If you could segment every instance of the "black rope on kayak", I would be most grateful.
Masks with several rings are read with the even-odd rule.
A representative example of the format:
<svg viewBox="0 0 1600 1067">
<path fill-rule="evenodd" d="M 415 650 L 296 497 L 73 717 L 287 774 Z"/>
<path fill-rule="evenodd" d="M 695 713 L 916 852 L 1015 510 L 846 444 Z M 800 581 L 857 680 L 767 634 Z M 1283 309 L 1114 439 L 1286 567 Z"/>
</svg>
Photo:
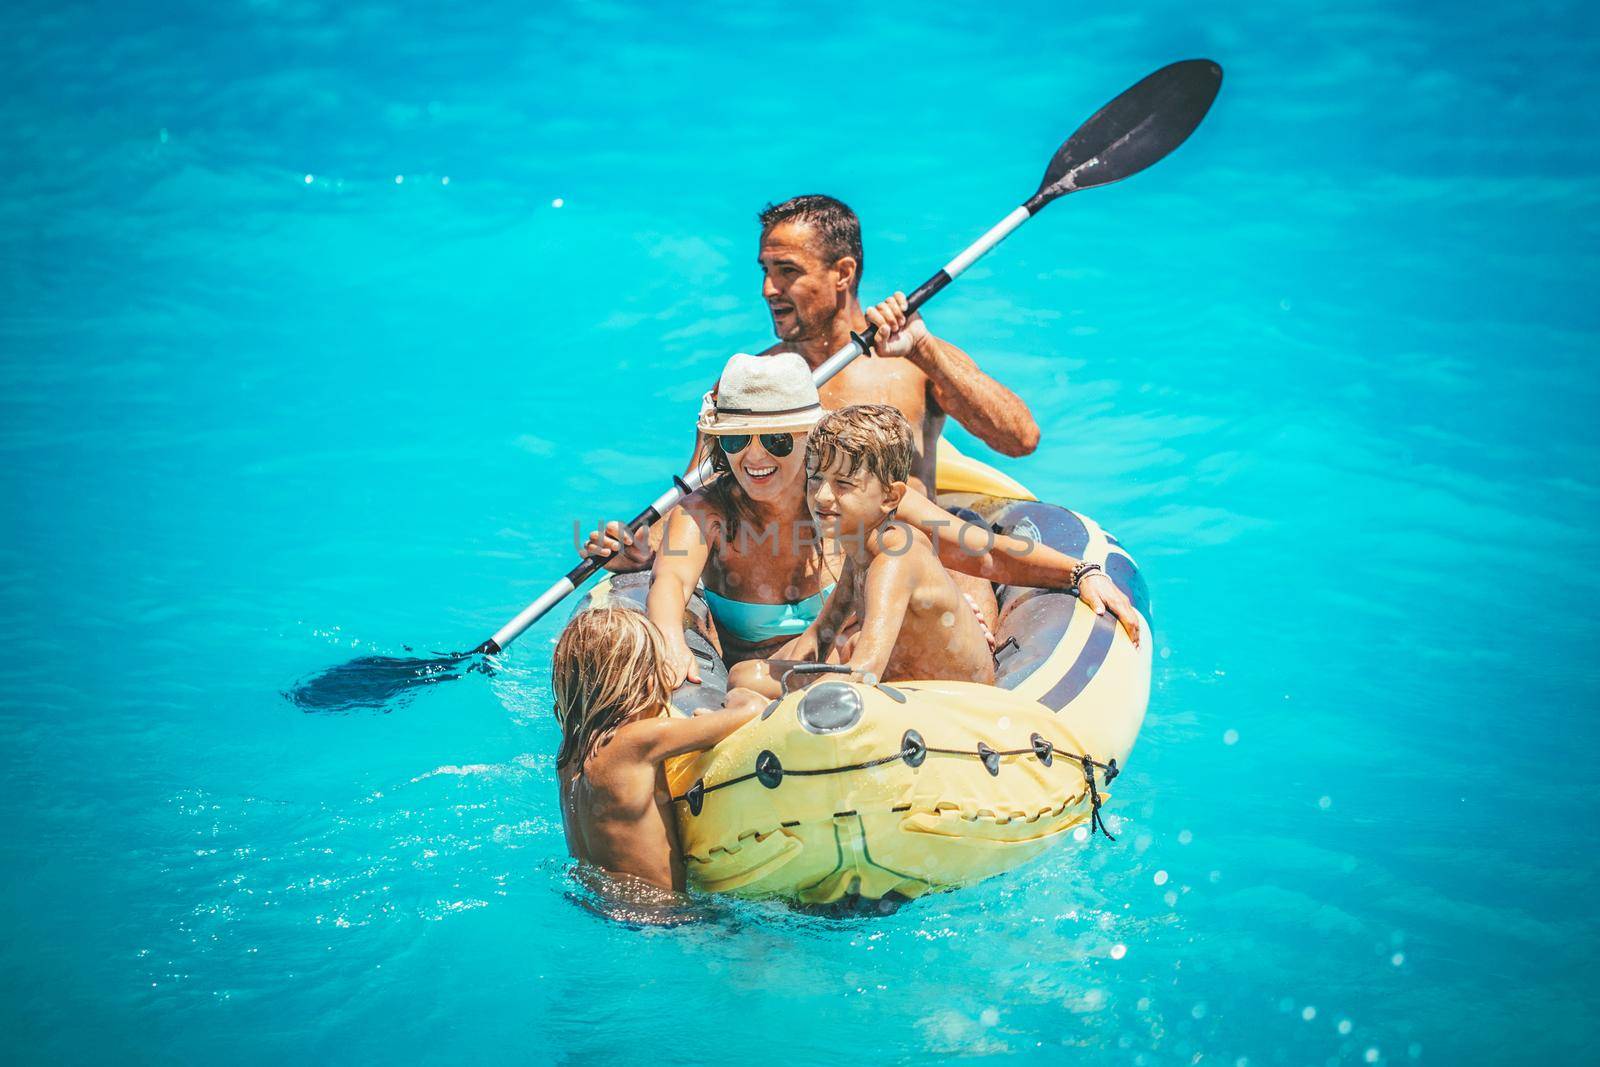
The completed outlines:
<svg viewBox="0 0 1600 1067">
<path fill-rule="evenodd" d="M 1060 753 L 1073 760 L 1104 771 L 1104 778 L 1108 783 L 1121 772 L 1114 758 L 1108 762 L 1102 762 L 1085 755 Z M 988 750 L 992 754 L 998 756 L 1040 756 L 1039 746 L 1029 748 L 1008 750 Z M 982 758 L 982 752 L 956 749 L 929 748 L 925 751 L 939 754 Z M 1049 751 L 1054 752 L 1054 745 L 1040 738 L 1044 745 L 1049 746 Z M 1041 761 L 1048 767 L 1051 761 L 1042 757 Z"/>
<path fill-rule="evenodd" d="M 869 769 L 902 760 L 912 767 L 920 766 L 928 754 L 980 759 L 991 775 L 998 777 L 1001 756 L 1035 756 L 1046 767 L 1051 766 L 1056 752 L 1054 744 L 1036 733 L 1030 736 L 1031 748 L 998 751 L 981 742 L 972 750 L 927 747 L 914 729 L 904 736 L 901 749 L 894 754 L 867 761 L 830 768 L 785 769 L 773 751 L 764 750 L 757 756 L 754 771 L 708 785 L 701 779 L 696 780 L 685 793 L 671 798 L 673 803 L 687 802 L 691 815 L 698 816 L 703 808 L 705 794 L 756 778 L 768 789 L 776 789 L 785 776 L 816 777 Z M 1083 771 L 1091 805 L 1091 834 L 1097 830 L 1109 840 L 1114 841 L 1100 813 L 1103 801 L 1094 774 L 1096 768 L 1102 770 L 1107 785 L 1118 776 L 1120 769 L 1115 758 L 1103 763 L 1087 755 L 1062 752 L 1063 756 L 1079 763 Z"/>
<path fill-rule="evenodd" d="M 1084 775 L 1088 788 L 1091 800 L 1091 835 L 1097 828 L 1109 841 L 1115 841 L 1115 837 L 1109 833 L 1101 816 L 1100 812 L 1102 801 L 1097 788 L 1094 772 L 1095 763 L 1085 756 L 1080 758 Z"/>
<path fill-rule="evenodd" d="M 860 763 L 821 769 L 786 769 L 781 767 L 776 756 L 769 751 L 763 751 L 757 760 L 757 770 L 707 786 L 702 779 L 698 780 L 683 794 L 672 798 L 672 802 L 688 802 L 692 814 L 699 815 L 705 794 L 756 778 L 769 788 L 776 788 L 784 776 L 820 776 L 872 768 L 912 757 L 917 753 L 915 747 L 909 744 L 892 755 Z"/>
</svg>

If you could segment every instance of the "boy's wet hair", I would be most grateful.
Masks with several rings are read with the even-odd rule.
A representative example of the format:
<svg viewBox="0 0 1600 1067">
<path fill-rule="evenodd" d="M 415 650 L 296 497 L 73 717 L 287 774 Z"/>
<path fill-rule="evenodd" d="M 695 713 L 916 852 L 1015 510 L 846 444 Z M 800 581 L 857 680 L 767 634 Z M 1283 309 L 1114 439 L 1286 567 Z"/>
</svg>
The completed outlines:
<svg viewBox="0 0 1600 1067">
<path fill-rule="evenodd" d="M 807 443 L 806 464 L 808 473 L 831 468 L 840 456 L 845 458 L 844 472 L 851 475 L 863 468 L 886 484 L 909 481 L 915 456 L 912 431 L 909 423 L 897 408 L 883 404 L 862 404 L 850 406 L 828 414 L 812 429 Z"/>
<path fill-rule="evenodd" d="M 767 205 L 758 215 L 763 237 L 779 223 L 798 222 L 810 226 L 815 236 L 815 250 L 834 263 L 847 255 L 855 259 L 857 266 L 852 292 L 857 291 L 864 263 L 864 256 L 859 219 L 850 207 L 835 198 L 819 194 L 808 194 L 791 198 L 781 203 Z"/>
<path fill-rule="evenodd" d="M 658 629 L 642 612 L 624 609 L 594 609 L 577 614 L 562 634 L 555 649 L 552 672 L 556 717 L 562 728 L 562 740 L 557 756 L 558 769 L 577 758 L 581 772 L 583 762 L 623 724 L 636 716 L 655 717 L 665 710 L 671 699 L 672 687 L 665 642 Z"/>
</svg>

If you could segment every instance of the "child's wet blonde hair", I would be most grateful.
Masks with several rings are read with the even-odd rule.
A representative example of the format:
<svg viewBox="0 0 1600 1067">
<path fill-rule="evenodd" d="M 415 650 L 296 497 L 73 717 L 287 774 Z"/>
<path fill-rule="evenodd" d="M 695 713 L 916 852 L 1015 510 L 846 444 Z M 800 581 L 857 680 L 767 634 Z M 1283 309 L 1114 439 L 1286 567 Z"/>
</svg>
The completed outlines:
<svg viewBox="0 0 1600 1067">
<path fill-rule="evenodd" d="M 556 645 L 552 669 L 556 717 L 564 732 L 556 760 L 559 768 L 576 758 L 580 766 L 620 725 L 637 716 L 654 717 L 665 711 L 671 700 L 672 686 L 665 643 L 658 629 L 642 612 L 624 609 L 597 609 L 581 613 L 571 621 Z"/>
</svg>

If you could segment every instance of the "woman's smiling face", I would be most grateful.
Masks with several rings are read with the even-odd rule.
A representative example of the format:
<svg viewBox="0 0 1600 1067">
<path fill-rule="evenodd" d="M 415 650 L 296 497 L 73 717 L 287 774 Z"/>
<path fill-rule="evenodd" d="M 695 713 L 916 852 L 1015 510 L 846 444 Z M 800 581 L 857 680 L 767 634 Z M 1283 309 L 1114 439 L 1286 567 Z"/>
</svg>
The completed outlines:
<svg viewBox="0 0 1600 1067">
<path fill-rule="evenodd" d="M 793 446 L 785 456 L 774 456 L 767 448 L 759 434 L 751 435 L 748 444 L 734 455 L 724 453 L 724 457 L 738 483 L 753 501 L 766 504 L 780 504 L 800 497 L 804 488 L 806 444 L 807 433 L 793 433 Z"/>
</svg>

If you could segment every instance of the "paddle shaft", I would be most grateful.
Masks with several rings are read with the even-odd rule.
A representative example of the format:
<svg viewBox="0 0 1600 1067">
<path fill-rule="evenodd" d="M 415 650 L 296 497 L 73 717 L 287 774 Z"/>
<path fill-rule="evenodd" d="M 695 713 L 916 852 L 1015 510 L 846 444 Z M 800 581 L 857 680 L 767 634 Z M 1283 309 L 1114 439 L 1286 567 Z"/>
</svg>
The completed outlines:
<svg viewBox="0 0 1600 1067">
<path fill-rule="evenodd" d="M 1026 203 L 1016 208 L 910 294 L 907 314 L 913 313 L 1051 200 L 1037 194 Z M 599 557 L 586 557 L 473 652 L 485 654 L 499 653 L 604 565 Z M 646 529 L 689 494 L 703 486 L 714 473 L 708 459 L 684 476 L 674 479 L 674 484 L 628 523 L 629 532 L 637 533 Z M 852 335 L 851 342 L 832 355 L 813 372 L 813 380 L 819 389 L 872 346 L 878 328 L 870 325 L 864 333 Z"/>
</svg>

